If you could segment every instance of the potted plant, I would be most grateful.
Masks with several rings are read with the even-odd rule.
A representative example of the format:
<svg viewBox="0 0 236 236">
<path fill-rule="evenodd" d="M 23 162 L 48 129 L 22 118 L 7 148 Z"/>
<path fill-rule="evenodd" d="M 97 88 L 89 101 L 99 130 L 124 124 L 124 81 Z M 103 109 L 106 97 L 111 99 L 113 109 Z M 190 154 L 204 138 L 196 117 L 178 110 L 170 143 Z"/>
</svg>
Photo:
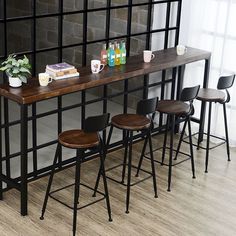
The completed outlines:
<svg viewBox="0 0 236 236">
<path fill-rule="evenodd" d="M 16 55 L 14 54 L 12 54 L 8 56 L 8 58 L 3 62 L 1 63 L 2 67 L 0 67 L 0 71 L 5 71 L 9 79 L 9 85 L 12 87 L 19 87 L 22 85 L 22 81 L 24 83 L 27 83 L 27 78 L 31 75 L 30 68 L 31 70 L 31 66 L 29 63 L 29 59 L 24 55 L 25 56 L 21 59 L 16 59 Z"/>
</svg>

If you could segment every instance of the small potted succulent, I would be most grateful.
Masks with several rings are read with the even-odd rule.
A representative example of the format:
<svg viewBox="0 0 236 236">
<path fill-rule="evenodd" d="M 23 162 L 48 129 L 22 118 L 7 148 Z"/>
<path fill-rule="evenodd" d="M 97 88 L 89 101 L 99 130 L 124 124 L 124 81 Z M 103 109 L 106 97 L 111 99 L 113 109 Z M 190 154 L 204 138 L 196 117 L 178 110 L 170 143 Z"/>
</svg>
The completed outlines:
<svg viewBox="0 0 236 236">
<path fill-rule="evenodd" d="M 22 85 L 22 81 L 23 83 L 27 83 L 27 78 L 30 77 L 31 73 L 30 68 L 31 70 L 31 66 L 29 63 L 29 59 L 24 55 L 25 56 L 21 59 L 16 59 L 16 55 L 14 54 L 12 54 L 8 56 L 8 58 L 3 62 L 1 63 L 2 67 L 0 67 L 0 71 L 5 71 L 9 79 L 9 85 L 12 87 L 19 87 Z"/>
</svg>

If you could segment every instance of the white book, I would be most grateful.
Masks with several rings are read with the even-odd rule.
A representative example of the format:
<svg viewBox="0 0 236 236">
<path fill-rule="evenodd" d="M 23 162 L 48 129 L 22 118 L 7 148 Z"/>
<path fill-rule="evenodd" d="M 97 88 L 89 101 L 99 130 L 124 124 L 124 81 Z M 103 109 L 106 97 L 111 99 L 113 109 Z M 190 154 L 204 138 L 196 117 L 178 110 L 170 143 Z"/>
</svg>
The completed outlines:
<svg viewBox="0 0 236 236">
<path fill-rule="evenodd" d="M 56 77 L 52 75 L 47 71 L 45 72 L 52 76 L 53 81 L 54 80 L 67 79 L 65 78 L 79 77 L 80 73 L 79 75 L 79 72 L 71 74 L 67 74 L 62 76 L 58 76 Z"/>
</svg>

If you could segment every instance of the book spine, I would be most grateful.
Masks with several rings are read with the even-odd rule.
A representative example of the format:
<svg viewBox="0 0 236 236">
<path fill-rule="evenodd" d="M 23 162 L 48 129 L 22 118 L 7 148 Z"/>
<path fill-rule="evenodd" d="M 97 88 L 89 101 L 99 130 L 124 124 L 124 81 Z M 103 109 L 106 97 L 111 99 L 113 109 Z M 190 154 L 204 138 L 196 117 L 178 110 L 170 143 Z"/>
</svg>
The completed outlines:
<svg viewBox="0 0 236 236">
<path fill-rule="evenodd" d="M 56 72 L 49 70 L 51 69 L 46 68 L 46 73 L 50 74 L 50 75 L 55 77 L 59 76 L 63 76 L 64 75 L 77 73 L 77 69 L 72 69 L 65 71 Z"/>
<path fill-rule="evenodd" d="M 75 77 L 79 77 L 80 74 L 77 72 L 78 73 L 63 75 L 65 76 L 58 76 L 53 78 L 54 80 L 58 80 L 63 79 Z"/>
<path fill-rule="evenodd" d="M 47 65 L 46 68 L 47 69 L 54 72 L 61 72 L 74 69 L 76 68 L 74 66 L 66 67 L 68 68 L 55 69 L 54 70 L 53 65 Z"/>
</svg>

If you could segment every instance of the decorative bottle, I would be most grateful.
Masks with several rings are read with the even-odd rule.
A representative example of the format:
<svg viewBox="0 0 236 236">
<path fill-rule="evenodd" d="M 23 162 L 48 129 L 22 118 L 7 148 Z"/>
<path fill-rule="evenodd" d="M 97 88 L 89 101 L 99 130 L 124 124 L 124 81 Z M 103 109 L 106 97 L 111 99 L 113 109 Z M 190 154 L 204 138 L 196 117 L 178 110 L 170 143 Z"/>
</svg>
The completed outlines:
<svg viewBox="0 0 236 236">
<path fill-rule="evenodd" d="M 120 64 L 126 64 L 126 45 L 124 41 L 121 42 L 120 55 Z"/>
<path fill-rule="evenodd" d="M 110 44 L 109 53 L 109 64 L 107 64 L 111 67 L 115 66 L 115 55 L 114 44 Z"/>
<path fill-rule="evenodd" d="M 120 52 L 120 44 L 118 43 L 116 43 L 115 48 L 115 65 L 120 65 L 120 55 L 121 57 Z"/>
<path fill-rule="evenodd" d="M 107 55 L 106 44 L 103 44 L 103 46 L 101 52 L 101 63 L 105 65 L 107 65 Z"/>
<path fill-rule="evenodd" d="M 107 65 L 109 65 L 110 55 L 111 42 L 110 41 L 108 46 L 107 53 Z"/>
</svg>

